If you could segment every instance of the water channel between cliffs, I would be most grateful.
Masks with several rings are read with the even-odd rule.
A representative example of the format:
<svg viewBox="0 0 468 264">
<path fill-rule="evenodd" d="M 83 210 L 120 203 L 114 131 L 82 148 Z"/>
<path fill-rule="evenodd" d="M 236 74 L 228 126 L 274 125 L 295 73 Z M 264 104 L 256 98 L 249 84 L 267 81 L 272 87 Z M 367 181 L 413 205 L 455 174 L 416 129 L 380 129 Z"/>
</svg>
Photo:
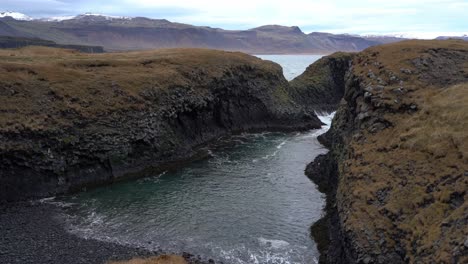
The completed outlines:
<svg viewBox="0 0 468 264">
<path fill-rule="evenodd" d="M 304 174 L 305 166 L 317 156 L 328 151 L 317 142 L 317 136 L 326 131 L 333 115 L 325 115 L 320 118 L 327 126 L 309 132 L 243 134 L 223 139 L 211 146 L 209 158 L 191 163 L 180 169 L 129 182 L 125 182 L 58 199 L 67 207 L 67 224 L 71 232 L 84 237 L 132 245 L 153 250 L 160 249 L 166 252 L 191 252 L 226 263 L 317 263 L 318 255 L 315 244 L 310 237 L 310 225 L 320 218 L 324 204 L 324 197 Z M 259 56 L 280 63 L 284 69 L 285 76 L 289 79 L 300 73 L 319 56 L 287 56 Z"/>
</svg>

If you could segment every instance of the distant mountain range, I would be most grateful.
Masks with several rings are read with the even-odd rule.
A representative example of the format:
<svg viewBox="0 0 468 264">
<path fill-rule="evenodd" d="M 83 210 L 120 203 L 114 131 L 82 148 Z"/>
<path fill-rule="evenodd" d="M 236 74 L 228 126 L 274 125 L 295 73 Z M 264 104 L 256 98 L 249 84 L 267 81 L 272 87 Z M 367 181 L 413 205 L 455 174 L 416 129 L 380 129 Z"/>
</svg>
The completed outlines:
<svg viewBox="0 0 468 264">
<path fill-rule="evenodd" d="M 389 36 L 364 36 L 315 32 L 309 34 L 303 33 L 299 27 L 289 27 L 277 25 L 268 25 L 246 30 L 226 30 L 217 28 L 203 27 L 171 22 L 164 19 L 152 19 L 141 17 L 122 17 L 88 13 L 74 16 L 34 19 L 24 14 L 16 12 L 2 12 L 0 16 L 0 36 L 39 38 L 53 41 L 59 44 L 67 44 L 101 46 L 108 51 L 133 50 L 182 47 L 205 48 L 239 51 L 258 54 L 305 53 L 325 54 L 337 51 L 359 51 L 371 46 L 404 40 L 404 38 Z"/>
</svg>

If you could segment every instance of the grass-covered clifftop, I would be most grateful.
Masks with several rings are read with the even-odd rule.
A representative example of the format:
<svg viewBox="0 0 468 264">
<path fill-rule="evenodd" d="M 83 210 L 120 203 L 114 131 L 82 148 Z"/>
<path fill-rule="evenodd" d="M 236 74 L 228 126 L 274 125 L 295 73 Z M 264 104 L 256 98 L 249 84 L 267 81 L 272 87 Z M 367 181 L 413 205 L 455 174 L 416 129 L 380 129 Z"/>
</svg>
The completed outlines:
<svg viewBox="0 0 468 264">
<path fill-rule="evenodd" d="M 308 169 L 309 176 L 317 181 L 331 194 L 328 212 L 329 247 L 321 261 L 335 263 L 466 263 L 468 259 L 468 193 L 468 43 L 461 41 L 409 41 L 370 48 L 356 55 L 347 74 L 344 96 L 333 122 L 331 130 L 321 139 L 332 149 L 327 156 L 318 158 Z M 328 174 L 329 178 L 324 180 L 322 176 Z M 322 234 L 315 228 L 316 235 Z"/>
<path fill-rule="evenodd" d="M 110 182 L 132 176 L 149 167 L 159 169 L 196 155 L 198 147 L 220 136 L 239 131 L 279 129 L 306 129 L 320 126 L 320 122 L 316 116 L 308 114 L 291 99 L 287 91 L 288 83 L 283 77 L 280 65 L 241 53 L 194 49 L 174 49 L 154 51 L 104 54 L 85 54 L 68 50 L 35 47 L 16 50 L 0 50 L 0 155 L 2 159 L 0 166 L 0 200 L 12 200 L 29 197 L 39 197 L 75 190 L 85 186 Z"/>
</svg>

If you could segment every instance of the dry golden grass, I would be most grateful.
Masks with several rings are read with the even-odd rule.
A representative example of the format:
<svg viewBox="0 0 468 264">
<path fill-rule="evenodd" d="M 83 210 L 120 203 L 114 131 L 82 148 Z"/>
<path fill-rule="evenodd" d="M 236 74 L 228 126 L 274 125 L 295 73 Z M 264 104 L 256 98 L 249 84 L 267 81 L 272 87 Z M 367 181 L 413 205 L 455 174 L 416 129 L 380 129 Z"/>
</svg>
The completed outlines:
<svg viewBox="0 0 468 264">
<path fill-rule="evenodd" d="M 117 111 L 136 110 L 144 108 L 146 103 L 143 93 L 157 94 L 166 89 L 177 87 L 193 87 L 197 93 L 205 93 L 200 87 L 206 87 L 208 83 L 239 67 L 251 67 L 271 72 L 281 72 L 279 66 L 239 52 L 229 52 L 199 49 L 169 49 L 165 50 L 99 54 L 85 54 L 69 50 L 41 47 L 28 47 L 16 50 L 0 50 L 0 129 L 11 131 L 19 129 L 43 130 L 57 123 L 67 126 L 72 120 L 60 117 L 66 111 L 71 111 L 84 118 L 92 118 L 97 115 L 104 115 Z"/>
<path fill-rule="evenodd" d="M 453 158 L 460 158 L 464 164 L 468 164 L 468 112 L 466 108 L 468 101 L 468 83 L 456 85 L 442 90 L 433 91 L 424 98 L 426 102 L 422 107 L 421 114 L 410 118 L 404 121 L 403 125 L 407 128 L 400 136 L 400 140 L 404 139 L 400 147 L 413 150 L 423 151 L 437 158 L 443 158 L 453 152 L 457 155 Z"/>
<path fill-rule="evenodd" d="M 378 59 L 385 63 L 385 66 L 391 69 L 398 70 L 402 67 L 406 66 L 414 69 L 414 67 L 410 61 L 431 49 L 465 50 L 468 50 L 468 45 L 466 41 L 458 40 L 409 40 L 383 45 L 376 46 L 367 49 L 361 53 L 364 57 L 368 56 L 369 61 L 376 57 L 373 53 L 378 53 Z M 365 69 L 356 65 L 358 66 L 357 71 Z M 373 65 L 367 65 L 365 68 L 373 67 Z"/>
<path fill-rule="evenodd" d="M 108 262 L 108 264 L 187 264 L 187 262 L 184 258 L 180 256 L 170 255 L 161 255 L 161 256 L 146 258 L 135 258 L 130 260 L 124 261 L 114 261 Z"/>
</svg>

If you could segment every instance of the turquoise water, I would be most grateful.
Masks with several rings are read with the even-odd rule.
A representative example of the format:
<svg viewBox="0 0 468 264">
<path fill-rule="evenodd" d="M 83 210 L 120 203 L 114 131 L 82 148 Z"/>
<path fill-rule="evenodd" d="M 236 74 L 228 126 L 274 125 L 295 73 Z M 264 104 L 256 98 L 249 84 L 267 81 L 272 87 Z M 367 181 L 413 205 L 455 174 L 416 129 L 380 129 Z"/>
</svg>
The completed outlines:
<svg viewBox="0 0 468 264">
<path fill-rule="evenodd" d="M 319 154 L 327 152 L 315 139 L 329 127 L 325 126 L 321 129 L 300 133 L 274 133 L 244 134 L 222 139 L 210 146 L 210 157 L 204 160 L 193 162 L 182 168 L 134 181 L 121 183 L 85 192 L 69 197 L 61 198 L 61 202 L 67 203 L 68 223 L 70 231 L 80 236 L 109 241 L 156 250 L 177 253 L 188 252 L 228 263 L 317 263 L 318 255 L 315 243 L 311 240 L 309 229 L 312 223 L 320 218 L 324 204 L 324 197 L 304 174 L 305 166 Z M 331 116 L 321 117 L 325 123 L 330 123 Z"/>
</svg>

